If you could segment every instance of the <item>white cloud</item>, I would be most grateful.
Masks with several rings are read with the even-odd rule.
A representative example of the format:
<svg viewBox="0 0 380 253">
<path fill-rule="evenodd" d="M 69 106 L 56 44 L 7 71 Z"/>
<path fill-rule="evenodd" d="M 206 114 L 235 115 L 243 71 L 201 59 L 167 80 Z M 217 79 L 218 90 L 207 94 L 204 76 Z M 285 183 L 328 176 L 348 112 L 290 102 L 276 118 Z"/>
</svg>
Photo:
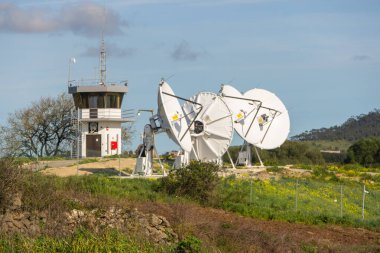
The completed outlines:
<svg viewBox="0 0 380 253">
<path fill-rule="evenodd" d="M 102 30 L 108 35 L 122 34 L 122 28 L 127 23 L 121 19 L 117 13 L 94 2 L 79 2 L 81 3 L 64 4 L 60 9 L 54 9 L 47 7 L 32 7 L 30 6 L 22 8 L 12 3 L 0 3 L 0 32 L 31 33 L 50 33 L 66 31 L 70 31 L 75 34 L 89 37 L 98 36 Z"/>
</svg>

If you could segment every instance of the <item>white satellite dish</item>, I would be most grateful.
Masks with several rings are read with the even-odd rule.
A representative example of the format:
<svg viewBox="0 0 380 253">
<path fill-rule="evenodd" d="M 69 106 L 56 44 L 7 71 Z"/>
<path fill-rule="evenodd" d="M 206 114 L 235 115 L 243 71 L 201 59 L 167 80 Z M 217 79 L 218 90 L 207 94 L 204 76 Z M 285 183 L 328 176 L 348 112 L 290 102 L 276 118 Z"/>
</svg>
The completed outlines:
<svg viewBox="0 0 380 253">
<path fill-rule="evenodd" d="M 244 139 L 247 131 L 249 130 L 250 122 L 251 124 L 251 119 L 255 117 L 262 103 L 260 101 L 247 98 L 239 91 L 233 87 L 229 85 L 222 85 L 221 87 L 220 94 L 225 102 L 227 104 L 233 115 L 234 127 L 235 131 Z"/>
<path fill-rule="evenodd" d="M 157 151 L 155 145 L 155 134 L 162 132 L 166 132 L 170 139 L 171 139 L 182 148 L 185 154 L 190 154 L 192 147 L 190 132 L 190 128 L 193 123 L 192 121 L 189 125 L 178 99 L 188 101 L 188 100 L 175 95 L 168 83 L 163 80 L 159 83 L 158 96 L 158 114 L 153 116 L 148 120 L 151 122 L 144 127 L 143 144 L 136 162 L 134 174 L 145 175 L 143 176 L 152 175 L 153 151 Z M 187 163 L 187 156 L 182 156 L 183 163 Z M 200 113 L 202 110 L 202 106 L 199 106 L 199 111 Z M 164 168 L 160 162 L 162 168 L 164 171 Z"/>
<path fill-rule="evenodd" d="M 158 100 L 158 112 L 162 122 L 161 128 L 165 130 L 170 138 L 181 147 L 185 151 L 190 153 L 192 146 L 190 134 L 188 124 L 180 104 L 177 97 L 167 82 L 163 81 L 159 85 Z"/>
<path fill-rule="evenodd" d="M 261 104 L 256 114 L 254 116 L 253 114 L 246 118 L 249 127 L 242 137 L 249 143 L 250 143 L 261 149 L 272 149 L 280 147 L 284 143 L 288 136 L 290 129 L 290 121 L 288 111 L 282 102 L 275 94 L 263 89 L 252 89 L 244 93 L 244 97 L 248 99 L 261 101 Z"/>
<path fill-rule="evenodd" d="M 254 145 L 255 151 L 262 167 L 263 165 L 256 147 L 263 149 L 273 149 L 279 147 L 286 139 L 289 133 L 290 124 L 288 112 L 283 104 L 277 96 L 265 90 L 259 89 L 252 89 L 243 94 L 230 85 L 222 85 L 220 92 L 220 94 L 234 115 L 234 129 L 244 140 L 244 144 L 240 151 L 236 164 L 244 164 L 247 166 L 251 166 L 251 151 L 250 144 Z M 246 151 L 242 151 L 245 147 Z"/>
<path fill-rule="evenodd" d="M 289 133 L 290 125 L 289 115 L 284 105 L 276 95 L 268 91 L 261 89 L 252 89 L 242 94 L 232 86 L 228 85 L 222 85 L 220 92 L 221 95 L 234 115 L 234 129 L 245 141 L 253 145 L 262 149 L 273 149 L 279 147 L 286 140 Z"/>
<path fill-rule="evenodd" d="M 190 159 L 200 160 L 206 162 L 220 162 L 222 156 L 227 150 L 230 145 L 233 135 L 233 124 L 232 115 L 230 110 L 226 103 L 222 100 L 220 96 L 210 92 L 201 92 L 192 97 L 182 106 L 187 118 L 188 123 L 193 122 L 190 129 L 193 148 L 190 157 Z M 202 112 L 199 111 L 198 104 L 202 105 Z"/>
</svg>

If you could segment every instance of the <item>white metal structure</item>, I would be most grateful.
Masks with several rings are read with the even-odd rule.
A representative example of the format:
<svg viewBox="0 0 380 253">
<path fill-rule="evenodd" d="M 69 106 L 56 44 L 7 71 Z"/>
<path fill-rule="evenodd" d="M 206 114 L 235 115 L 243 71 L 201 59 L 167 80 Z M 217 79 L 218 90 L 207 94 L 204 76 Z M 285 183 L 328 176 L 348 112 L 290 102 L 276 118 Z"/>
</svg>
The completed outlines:
<svg viewBox="0 0 380 253">
<path fill-rule="evenodd" d="M 190 129 L 193 149 L 192 147 L 190 158 L 192 160 L 199 160 L 207 162 L 213 162 L 220 163 L 222 155 L 226 152 L 232 140 L 233 134 L 233 128 L 232 115 L 226 103 L 222 100 L 220 96 L 210 92 L 201 92 L 192 97 L 183 105 L 183 109 L 186 115 L 187 121 L 189 125 L 193 122 Z M 199 113 L 198 104 L 201 104 L 203 109 L 201 113 Z"/>
<path fill-rule="evenodd" d="M 247 150 L 240 155 L 240 160 L 247 165 L 251 164 L 250 144 L 263 149 L 272 149 L 278 147 L 285 141 L 289 131 L 289 118 L 286 108 L 274 94 L 262 89 L 256 89 L 250 90 L 243 94 L 230 85 L 222 85 L 219 95 L 209 92 L 201 92 L 188 99 L 176 96 L 167 82 L 161 81 L 159 85 L 158 96 L 158 113 L 150 118 L 150 123 L 144 127 L 143 145 L 138 158 L 134 172 L 141 175 L 152 175 L 153 153 L 155 149 L 155 134 L 164 132 L 183 149 L 179 153 L 174 164 L 177 168 L 187 164 L 191 160 L 221 163 L 221 158 L 231 144 L 234 130 L 245 140 Z M 182 108 L 178 100 L 185 101 Z"/>
<path fill-rule="evenodd" d="M 261 104 L 256 117 L 250 116 L 247 120 L 253 123 L 250 131 L 245 134 L 245 138 L 248 142 L 261 149 L 274 149 L 280 147 L 284 143 L 288 136 L 290 129 L 290 121 L 288 111 L 282 102 L 275 94 L 263 89 L 252 89 L 244 93 L 245 98 L 253 100 L 260 100 Z"/>
<path fill-rule="evenodd" d="M 237 90 L 233 87 L 229 85 L 222 85 L 221 87 L 220 94 L 223 99 L 226 103 L 231 111 L 233 115 L 234 128 L 237 133 L 244 139 L 245 139 L 248 132 L 251 131 L 252 119 L 256 117 L 259 109 L 261 105 L 261 101 L 257 100 L 250 99 L 241 94 L 241 92 Z"/>
<path fill-rule="evenodd" d="M 192 147 L 190 133 L 188 128 L 188 124 L 185 117 L 182 109 L 177 97 L 167 82 L 163 81 L 160 84 L 158 96 L 158 112 L 162 126 L 160 128 L 163 130 L 165 130 L 169 137 L 171 139 L 181 147 L 185 152 L 190 152 Z M 155 119 L 154 122 L 158 122 Z"/>
<path fill-rule="evenodd" d="M 251 164 L 251 152 L 249 144 L 253 144 L 261 166 L 264 166 L 259 155 L 256 147 L 263 149 L 273 149 L 279 147 L 286 139 L 289 133 L 290 126 L 289 115 L 284 105 L 278 97 L 271 92 L 261 89 L 251 89 L 243 94 L 230 85 L 222 85 L 220 92 L 220 94 L 232 112 L 234 121 L 234 130 L 243 138 L 245 142 L 240 152 L 236 163 L 243 164 L 250 166 Z M 242 151 L 245 146 L 246 150 Z"/>
<path fill-rule="evenodd" d="M 162 80 L 159 85 L 158 96 L 158 115 L 153 115 L 150 119 L 150 124 L 147 124 L 144 129 L 143 148 L 138 157 L 134 173 L 141 175 L 152 175 L 153 154 L 153 150 L 155 150 L 154 135 L 165 131 L 170 139 L 171 139 L 182 148 L 187 155 L 191 151 L 192 145 L 189 128 L 188 124 L 181 106 L 178 99 L 183 99 L 175 95 L 168 83 Z M 186 156 L 181 157 L 183 163 L 187 162 Z"/>
</svg>

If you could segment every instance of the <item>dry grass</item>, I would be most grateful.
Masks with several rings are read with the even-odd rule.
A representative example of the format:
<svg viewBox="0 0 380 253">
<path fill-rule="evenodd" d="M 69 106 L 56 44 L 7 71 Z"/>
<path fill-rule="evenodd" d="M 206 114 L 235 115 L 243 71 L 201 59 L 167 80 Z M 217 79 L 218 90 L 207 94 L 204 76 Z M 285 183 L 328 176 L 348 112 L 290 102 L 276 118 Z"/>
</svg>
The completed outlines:
<svg viewBox="0 0 380 253">
<path fill-rule="evenodd" d="M 119 173 L 119 160 L 116 158 L 112 158 L 110 159 L 104 159 L 97 162 L 87 163 L 79 165 L 78 170 L 76 165 L 50 168 L 43 170 L 42 173 L 49 175 L 54 175 L 62 177 L 72 176 L 79 175 L 102 174 L 106 174 L 110 175 Z M 136 159 L 132 158 L 120 158 L 120 168 L 122 172 L 131 173 L 134 168 L 136 163 Z"/>
</svg>

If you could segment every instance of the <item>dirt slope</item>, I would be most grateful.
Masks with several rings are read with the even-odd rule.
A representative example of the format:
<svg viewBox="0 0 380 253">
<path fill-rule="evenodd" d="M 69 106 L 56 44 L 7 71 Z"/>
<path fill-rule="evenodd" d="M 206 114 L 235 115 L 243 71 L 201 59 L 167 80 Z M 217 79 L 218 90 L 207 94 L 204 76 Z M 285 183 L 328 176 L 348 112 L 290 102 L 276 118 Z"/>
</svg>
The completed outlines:
<svg viewBox="0 0 380 253">
<path fill-rule="evenodd" d="M 203 208 L 190 203 L 176 204 L 165 204 L 153 202 L 136 204 L 138 209 L 148 212 L 152 212 L 166 216 L 175 227 L 180 235 L 187 231 L 193 233 L 211 248 L 217 248 L 225 252 L 380 252 L 380 233 L 364 229 L 343 227 L 332 225 L 320 226 L 314 225 L 296 224 L 279 221 L 266 221 L 244 217 L 218 209 L 208 208 Z"/>
</svg>

